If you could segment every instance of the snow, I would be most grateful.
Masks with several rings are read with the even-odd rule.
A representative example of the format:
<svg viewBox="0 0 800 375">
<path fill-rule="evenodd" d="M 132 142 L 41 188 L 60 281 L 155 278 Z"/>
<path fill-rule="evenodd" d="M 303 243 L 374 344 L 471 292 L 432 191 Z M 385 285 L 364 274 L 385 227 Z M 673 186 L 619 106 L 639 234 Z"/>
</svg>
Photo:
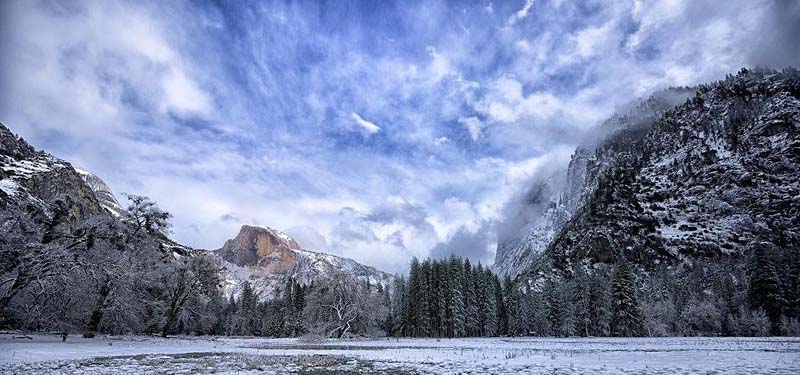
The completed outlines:
<svg viewBox="0 0 800 375">
<path fill-rule="evenodd" d="M 435 339 L 377 339 L 305 341 L 301 339 L 207 338 L 103 337 L 92 339 L 70 337 L 65 343 L 55 336 L 35 335 L 32 340 L 15 338 L 10 334 L 0 335 L 0 373 L 165 373 L 187 372 L 198 373 L 291 373 L 315 370 L 361 371 L 434 374 L 477 373 L 510 374 L 518 373 L 599 374 L 631 373 L 644 374 L 701 374 L 716 373 L 737 374 L 800 373 L 800 338 L 513 338 Z"/>
<path fill-rule="evenodd" d="M 123 209 L 119 205 L 111 203 L 111 204 L 100 203 L 100 206 L 108 212 L 113 216 L 115 217 L 119 217 L 122 215 Z"/>
<path fill-rule="evenodd" d="M 284 232 L 281 231 L 271 227 L 264 225 L 257 225 L 255 226 L 266 230 L 273 234 L 275 236 L 282 240 L 289 246 L 290 243 L 295 242 L 296 242 L 293 238 Z"/>
<path fill-rule="evenodd" d="M 0 169 L 10 174 L 10 177 L 0 180 L 0 189 L 8 195 L 14 195 L 21 191 L 27 192 L 18 182 L 28 179 L 37 174 L 51 171 L 65 166 L 64 162 L 51 156 L 47 155 L 45 156 L 37 156 L 33 158 L 24 160 L 16 160 L 7 156 L 0 156 Z"/>
<path fill-rule="evenodd" d="M 32 159 L 20 160 L 15 160 L 11 158 L 6 158 L 5 162 L 0 164 L 3 170 L 27 178 L 35 174 L 48 172 L 56 168 L 61 168 L 65 166 L 64 162 L 54 157 L 47 155 L 49 156 L 38 156 Z"/>
<path fill-rule="evenodd" d="M 275 229 L 269 228 L 274 234 L 280 238 L 288 243 L 293 242 L 295 242 L 295 240 L 287 234 L 284 232 Z"/>
<path fill-rule="evenodd" d="M 75 167 L 72 168 L 79 174 L 83 176 L 92 176 L 94 175 L 90 172 L 86 170 Z"/>
<path fill-rule="evenodd" d="M 1 190 L 7 194 L 7 195 L 12 196 L 16 193 L 18 186 L 16 182 L 10 179 L 2 179 L 4 180 L 0 180 L 0 190 Z"/>
</svg>

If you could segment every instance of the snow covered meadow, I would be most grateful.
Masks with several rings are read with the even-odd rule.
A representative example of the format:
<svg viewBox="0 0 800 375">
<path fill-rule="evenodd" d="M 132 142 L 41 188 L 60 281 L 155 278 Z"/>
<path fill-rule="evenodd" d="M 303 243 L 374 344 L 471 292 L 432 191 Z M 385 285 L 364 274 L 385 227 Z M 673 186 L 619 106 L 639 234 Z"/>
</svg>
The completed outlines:
<svg viewBox="0 0 800 375">
<path fill-rule="evenodd" d="M 519 373 L 554 374 L 800 374 L 800 338 L 566 338 L 404 339 L 342 340 L 307 341 L 300 339 L 210 338 L 101 337 L 93 339 L 71 337 L 64 342 L 57 336 L 34 335 L 29 339 L 10 334 L 0 335 L 0 374 L 47 374 L 176 373 L 209 374 L 220 373 L 253 374 L 340 374 L 348 373 L 439 374 L 473 373 L 478 374 L 515 374 Z"/>
</svg>

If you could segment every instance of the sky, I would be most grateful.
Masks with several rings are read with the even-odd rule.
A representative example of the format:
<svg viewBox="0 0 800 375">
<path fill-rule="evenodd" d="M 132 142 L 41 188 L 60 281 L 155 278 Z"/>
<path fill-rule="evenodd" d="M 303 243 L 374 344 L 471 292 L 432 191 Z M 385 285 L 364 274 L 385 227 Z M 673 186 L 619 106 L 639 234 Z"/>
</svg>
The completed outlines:
<svg viewBox="0 0 800 375">
<path fill-rule="evenodd" d="M 341 255 L 392 272 L 404 272 L 411 257 L 462 255 L 489 265 L 493 262 L 496 243 L 495 227 L 514 198 L 541 170 L 564 167 L 576 145 L 599 122 L 639 98 L 666 87 L 692 85 L 719 79 L 746 66 L 800 66 L 800 2 L 745 0 L 732 1 L 676 0 L 652 1 L 298 1 L 38 1 L 8 0 L 0 2 L 0 121 L 35 145 L 103 178 L 120 198 L 122 193 L 147 195 L 173 215 L 172 238 L 198 248 L 217 249 L 244 224 L 266 225 L 286 231 L 306 248 Z"/>
</svg>

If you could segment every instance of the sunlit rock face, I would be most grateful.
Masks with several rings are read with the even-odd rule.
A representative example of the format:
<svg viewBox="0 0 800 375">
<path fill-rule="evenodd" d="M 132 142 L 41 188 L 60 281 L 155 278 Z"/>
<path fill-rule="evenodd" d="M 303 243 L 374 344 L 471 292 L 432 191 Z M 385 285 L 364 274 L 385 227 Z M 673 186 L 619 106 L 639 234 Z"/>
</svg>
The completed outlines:
<svg viewBox="0 0 800 375">
<path fill-rule="evenodd" d="M 361 264 L 351 259 L 303 249 L 300 244 L 288 235 L 274 228 L 259 226 L 243 225 L 235 238 L 226 241 L 222 248 L 213 252 L 223 260 L 226 294 L 236 294 L 240 291 L 242 283 L 248 281 L 254 287 L 260 298 L 265 299 L 272 295 L 276 288 L 282 287 L 287 280 L 291 279 L 302 284 L 308 284 L 337 272 L 346 272 L 367 282 L 371 285 L 387 285 L 393 280 L 393 276 L 369 266 Z"/>
<path fill-rule="evenodd" d="M 269 272 L 290 270 L 295 264 L 297 255 L 291 250 L 301 250 L 300 245 L 293 239 L 284 233 L 271 228 L 243 225 L 235 238 L 226 241 L 218 253 L 223 259 L 238 266 L 256 266 L 264 268 Z"/>
</svg>

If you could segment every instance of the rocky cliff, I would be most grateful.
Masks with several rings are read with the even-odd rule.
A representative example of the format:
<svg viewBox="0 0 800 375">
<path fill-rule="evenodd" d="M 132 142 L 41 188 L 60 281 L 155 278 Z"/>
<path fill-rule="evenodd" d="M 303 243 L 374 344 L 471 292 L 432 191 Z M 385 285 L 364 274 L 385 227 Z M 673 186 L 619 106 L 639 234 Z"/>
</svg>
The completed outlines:
<svg viewBox="0 0 800 375">
<path fill-rule="evenodd" d="M 296 254 L 291 250 L 300 250 L 299 244 L 293 239 L 284 233 L 268 227 L 260 227 L 244 225 L 236 237 L 226 241 L 221 249 L 216 252 L 221 258 L 238 266 L 255 266 L 264 268 L 270 271 L 276 271 L 283 272 L 293 267 L 296 263 Z"/>
<path fill-rule="evenodd" d="M 235 238 L 226 241 L 221 249 L 214 252 L 226 262 L 227 276 L 227 290 L 235 294 L 243 281 L 250 281 L 262 297 L 267 297 L 288 278 L 307 284 L 338 271 L 344 271 L 368 281 L 373 285 L 381 284 L 386 285 L 392 280 L 393 276 L 369 266 L 363 265 L 351 259 L 302 249 L 300 244 L 288 235 L 274 228 L 259 226 L 243 225 Z"/>
<path fill-rule="evenodd" d="M 573 157 L 568 169 L 557 176 L 564 184 L 553 184 L 554 188 L 544 189 L 537 185 L 531 190 L 533 196 L 522 207 L 534 212 L 517 233 L 500 242 L 497 253 L 497 267 L 501 272 L 516 275 L 532 269 L 545 254 L 557 267 L 568 268 L 578 260 L 609 262 L 625 259 L 644 264 L 664 262 L 691 262 L 700 258 L 742 253 L 753 243 L 768 242 L 778 246 L 798 246 L 800 239 L 800 137 L 800 76 L 794 69 L 780 71 L 744 70 L 721 81 L 690 89 L 696 92 L 690 99 L 674 107 L 654 96 L 631 112 L 607 121 L 598 142 L 580 147 Z M 529 207 L 545 207 L 538 214 Z"/>
<path fill-rule="evenodd" d="M 30 216 L 33 223 L 43 228 L 55 221 L 76 222 L 85 220 L 104 211 L 94 193 L 70 164 L 42 151 L 37 151 L 25 141 L 15 135 L 4 125 L 0 123 L 0 208 L 4 221 L 1 225 L 8 226 L 19 216 Z M 33 228 L 29 228 L 32 233 L 38 231 Z"/>
</svg>

